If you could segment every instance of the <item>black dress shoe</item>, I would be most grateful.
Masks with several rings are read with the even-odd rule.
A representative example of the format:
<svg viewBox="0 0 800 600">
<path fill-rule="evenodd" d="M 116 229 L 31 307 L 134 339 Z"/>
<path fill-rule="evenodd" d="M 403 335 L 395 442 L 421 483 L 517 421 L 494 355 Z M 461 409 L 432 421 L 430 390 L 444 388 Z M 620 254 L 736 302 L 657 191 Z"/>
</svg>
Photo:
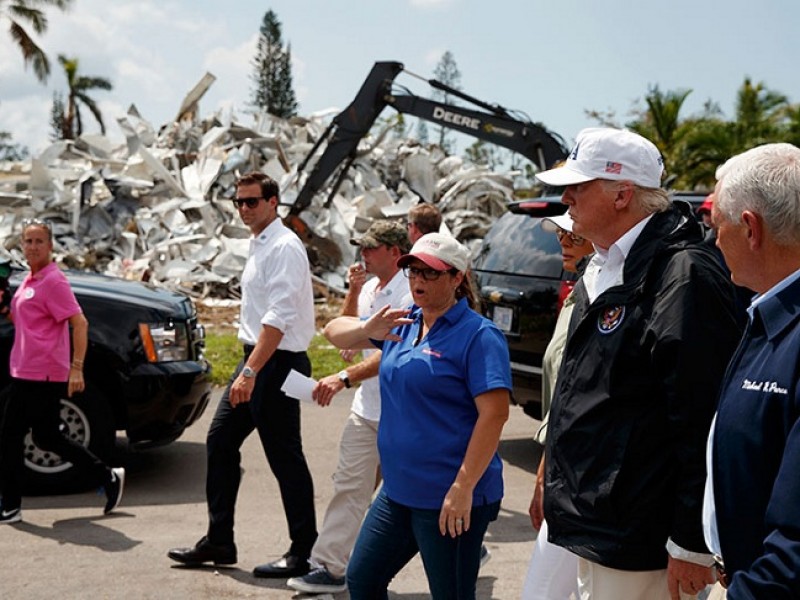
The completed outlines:
<svg viewBox="0 0 800 600">
<path fill-rule="evenodd" d="M 237 550 L 235 544 L 217 544 L 211 543 L 205 536 L 192 548 L 175 548 L 168 551 L 168 557 L 173 560 L 189 566 L 198 566 L 204 563 L 212 562 L 216 565 L 229 565 L 237 563 Z"/>
<path fill-rule="evenodd" d="M 302 576 L 309 572 L 308 557 L 301 557 L 287 553 L 281 559 L 262 565 L 255 567 L 253 573 L 255 577 L 264 578 L 288 578 Z"/>
</svg>

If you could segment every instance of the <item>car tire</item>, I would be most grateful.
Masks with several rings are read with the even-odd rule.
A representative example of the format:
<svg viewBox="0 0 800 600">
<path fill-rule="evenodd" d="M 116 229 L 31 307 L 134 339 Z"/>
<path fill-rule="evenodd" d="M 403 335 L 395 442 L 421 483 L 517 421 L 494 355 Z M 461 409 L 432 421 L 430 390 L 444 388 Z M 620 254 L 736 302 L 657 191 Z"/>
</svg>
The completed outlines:
<svg viewBox="0 0 800 600">
<path fill-rule="evenodd" d="M 63 434 L 86 447 L 97 457 L 107 462 L 113 454 L 116 434 L 111 410 L 108 400 L 96 387 L 88 385 L 84 392 L 71 398 L 61 398 L 61 426 Z M 24 493 L 31 495 L 48 495 L 81 491 L 88 489 L 94 483 L 89 474 L 81 471 L 69 462 L 65 462 L 56 454 L 42 449 L 36 446 L 29 431 L 24 441 L 25 468 L 23 485 Z"/>
</svg>

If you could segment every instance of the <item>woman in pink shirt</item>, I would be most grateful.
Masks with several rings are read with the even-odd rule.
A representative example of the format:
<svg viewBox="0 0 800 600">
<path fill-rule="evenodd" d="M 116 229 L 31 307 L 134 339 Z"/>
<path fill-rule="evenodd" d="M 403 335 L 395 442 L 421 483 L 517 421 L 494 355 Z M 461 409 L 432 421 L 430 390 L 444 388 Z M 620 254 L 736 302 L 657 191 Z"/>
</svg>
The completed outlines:
<svg viewBox="0 0 800 600">
<path fill-rule="evenodd" d="M 60 431 L 60 399 L 84 391 L 83 365 L 87 347 L 88 324 L 66 278 L 51 258 L 53 246 L 51 227 L 44 220 L 23 221 L 22 246 L 25 257 L 31 270 L 12 298 L 9 316 L 15 324 L 15 336 L 10 358 L 11 386 L 0 429 L 0 524 L 21 521 L 21 482 L 24 465 L 24 437 L 29 428 L 37 445 L 56 454 L 91 474 L 99 486 L 104 488 L 107 498 L 105 514 L 114 509 L 121 499 L 124 481 L 124 468 L 110 468 L 81 445 L 63 436 Z M 70 345 L 70 325 L 72 330 Z"/>
</svg>

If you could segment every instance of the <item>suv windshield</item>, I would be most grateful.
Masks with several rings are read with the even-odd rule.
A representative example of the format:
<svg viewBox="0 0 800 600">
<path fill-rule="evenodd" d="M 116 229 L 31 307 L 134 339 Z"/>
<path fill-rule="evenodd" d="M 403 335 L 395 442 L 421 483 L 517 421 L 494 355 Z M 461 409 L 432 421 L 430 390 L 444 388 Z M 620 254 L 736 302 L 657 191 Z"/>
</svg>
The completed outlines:
<svg viewBox="0 0 800 600">
<path fill-rule="evenodd" d="M 561 249 L 556 236 L 541 229 L 541 219 L 509 212 L 503 215 L 493 226 L 485 238 L 475 261 L 475 269 L 483 271 L 558 279 L 562 277 Z"/>
</svg>

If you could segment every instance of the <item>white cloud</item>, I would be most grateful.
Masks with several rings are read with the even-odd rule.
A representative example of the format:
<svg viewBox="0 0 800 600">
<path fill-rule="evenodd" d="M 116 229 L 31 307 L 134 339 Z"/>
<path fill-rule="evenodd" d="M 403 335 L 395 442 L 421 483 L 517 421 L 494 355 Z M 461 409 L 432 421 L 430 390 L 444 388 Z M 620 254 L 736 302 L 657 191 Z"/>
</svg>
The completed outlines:
<svg viewBox="0 0 800 600">
<path fill-rule="evenodd" d="M 32 153 L 37 153 L 49 145 L 48 135 L 50 129 L 49 125 L 51 104 L 51 99 L 44 97 L 32 95 L 9 100 L 4 100 L 0 112 L 0 131 L 12 132 L 12 141 L 27 146 Z"/>
<path fill-rule="evenodd" d="M 252 70 L 251 60 L 255 53 L 257 36 L 253 35 L 250 39 L 234 47 L 217 46 L 206 51 L 202 63 L 203 69 L 211 73 L 217 78 L 209 91 L 206 101 L 219 108 L 244 108 L 250 95 L 250 81 L 249 76 Z M 204 74 L 200 71 L 194 79 L 198 79 Z"/>
<path fill-rule="evenodd" d="M 150 100 L 163 101 L 168 101 L 173 95 L 168 75 L 160 66 L 154 69 L 151 62 L 133 60 L 129 58 L 123 58 L 118 60 L 115 66 L 116 73 L 114 78 L 115 86 L 126 90 L 137 89 L 136 97 L 130 97 L 129 100 L 135 101 L 137 97 L 146 97 Z"/>
</svg>

